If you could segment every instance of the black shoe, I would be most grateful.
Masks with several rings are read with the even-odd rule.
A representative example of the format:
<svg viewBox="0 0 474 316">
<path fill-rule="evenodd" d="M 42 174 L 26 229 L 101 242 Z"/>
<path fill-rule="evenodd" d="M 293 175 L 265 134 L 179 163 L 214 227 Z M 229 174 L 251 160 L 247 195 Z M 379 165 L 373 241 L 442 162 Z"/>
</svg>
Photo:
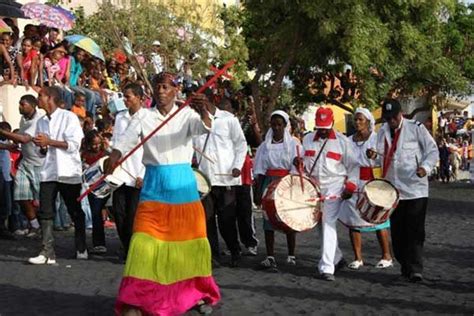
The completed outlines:
<svg viewBox="0 0 474 316">
<path fill-rule="evenodd" d="M 240 253 L 235 253 L 237 254 L 231 254 L 230 267 L 238 267 L 239 264 L 241 260 L 241 256 Z"/>
<path fill-rule="evenodd" d="M 346 260 L 343 257 L 335 266 L 335 272 L 336 272 L 343 269 L 347 264 Z"/>
<path fill-rule="evenodd" d="M 423 277 L 421 273 L 411 273 L 409 277 L 410 282 L 417 283 L 417 282 L 421 282 L 423 279 Z"/>
<path fill-rule="evenodd" d="M 335 276 L 333 274 L 327 273 L 322 273 L 320 276 L 321 279 L 327 281 L 331 282 L 335 281 Z"/>
<path fill-rule="evenodd" d="M 0 239 L 9 240 L 16 240 L 16 237 L 12 233 L 5 229 L 0 229 Z"/>
<path fill-rule="evenodd" d="M 212 267 L 213 269 L 220 268 L 221 266 L 220 262 L 216 259 L 217 258 L 212 257 Z"/>
</svg>

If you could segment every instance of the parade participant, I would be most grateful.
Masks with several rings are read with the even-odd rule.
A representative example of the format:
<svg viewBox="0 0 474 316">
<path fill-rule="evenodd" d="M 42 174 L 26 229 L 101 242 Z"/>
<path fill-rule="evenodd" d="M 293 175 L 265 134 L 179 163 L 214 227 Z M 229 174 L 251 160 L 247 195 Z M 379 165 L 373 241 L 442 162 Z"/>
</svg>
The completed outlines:
<svg viewBox="0 0 474 316">
<path fill-rule="evenodd" d="M 362 254 L 362 241 L 361 232 L 371 232 L 375 231 L 382 250 L 382 259 L 374 266 L 377 268 L 387 268 L 393 266 L 391 254 L 388 229 L 390 228 L 390 220 L 378 225 L 371 224 L 365 221 L 361 218 L 356 206 L 358 195 L 354 195 L 351 199 L 344 201 L 341 208 L 339 220 L 350 228 L 350 236 L 355 258 L 356 259 L 347 266 L 351 269 L 357 270 L 364 265 Z M 370 180 L 374 179 L 374 168 L 380 163 L 366 158 L 366 150 L 370 148 L 375 148 L 377 139 L 377 134 L 375 131 L 375 122 L 374 118 L 369 110 L 364 108 L 357 108 L 354 114 L 354 125 L 356 130 L 355 134 L 349 137 L 351 141 L 352 149 L 358 163 L 357 167 L 359 176 L 359 180 L 356 187 L 361 188 Z"/>
<path fill-rule="evenodd" d="M 213 161 L 203 158 L 197 153 L 198 162 L 200 159 L 199 169 L 209 178 L 212 188 L 210 193 L 204 201 L 207 217 L 208 232 L 214 257 L 219 257 L 218 242 L 215 225 L 215 216 L 217 216 L 219 231 L 225 242 L 228 249 L 231 253 L 231 266 L 237 266 L 240 259 L 240 248 L 237 229 L 236 188 L 241 185 L 241 170 L 244 162 L 247 149 L 247 144 L 242 129 L 238 120 L 234 115 L 221 109 L 228 100 L 224 98 L 220 103 L 218 108 L 209 101 L 210 113 L 214 118 L 213 127 L 209 135 L 198 136 L 194 141 L 196 147 Z"/>
<path fill-rule="evenodd" d="M 357 177 L 357 161 L 352 149 L 352 145 L 346 137 L 333 129 L 334 120 L 332 109 L 321 107 L 316 111 L 315 127 L 316 131 L 308 134 L 303 138 L 304 157 L 303 161 L 306 169 L 319 187 L 322 197 L 330 198 L 322 202 L 322 238 L 321 257 L 318 267 L 322 279 L 328 281 L 335 281 L 334 272 L 346 263 L 338 246 L 337 233 L 337 223 L 342 199 L 349 199 L 356 189 Z M 295 166 L 299 163 L 295 158 Z"/>
<path fill-rule="evenodd" d="M 112 196 L 113 214 L 118 234 L 123 247 L 125 258 L 128 251 L 133 231 L 133 227 L 136 210 L 139 202 L 140 192 L 143 183 L 143 179 L 145 172 L 145 167 L 142 162 L 143 156 L 143 148 L 140 148 L 130 156 L 122 165 L 127 172 L 124 179 L 119 179 L 125 182 L 121 186 L 114 191 Z M 119 112 L 116 116 L 112 140 L 112 144 L 120 144 L 123 139 L 125 131 L 130 124 L 133 118 L 142 108 L 144 93 L 142 87 L 137 84 L 133 83 L 126 86 L 123 91 L 124 95 L 124 103 L 128 110 Z"/>
<path fill-rule="evenodd" d="M 202 97 L 198 95 L 193 98 L 192 105 L 198 113 L 189 108 L 184 108 L 143 145 L 143 163 L 146 167 L 145 177 L 135 218 L 134 229 L 123 277 L 116 304 L 116 312 L 121 315 L 173 315 L 182 314 L 198 304 L 200 312 L 210 306 L 206 304 L 215 304 L 220 298 L 219 290 L 212 276 L 210 247 L 206 235 L 206 222 L 205 213 L 198 194 L 196 181 L 190 164 L 193 153 L 191 137 L 207 133 L 211 127 L 211 120 Z M 134 115 L 120 142 L 116 144 L 110 158 L 106 163 L 106 172 L 109 173 L 122 154 L 128 152 L 136 145 L 140 138 L 146 136 L 179 108 L 174 104 L 177 91 L 174 76 L 168 73 L 161 73 L 153 78 L 154 97 L 158 107 L 150 109 L 143 109 Z"/>
<path fill-rule="evenodd" d="M 274 180 L 280 178 L 289 174 L 292 167 L 292 160 L 295 154 L 297 143 L 290 134 L 290 127 L 289 116 L 283 111 L 277 110 L 272 113 L 270 117 L 270 124 L 271 128 L 267 131 L 264 142 L 258 147 L 255 159 L 255 164 L 254 173 L 257 177 L 255 195 L 254 201 L 256 205 L 261 205 L 262 194 L 267 186 Z M 274 255 L 274 229 L 270 221 L 264 218 L 263 227 L 265 234 L 265 240 L 267 255 L 266 259 L 259 264 L 264 268 L 277 272 L 277 264 Z M 296 237 L 296 231 L 286 232 L 288 252 L 287 263 L 291 265 L 296 265 L 295 249 Z"/>
<path fill-rule="evenodd" d="M 256 236 L 255 226 L 252 207 L 252 195 L 251 195 L 253 183 L 252 173 L 253 163 L 251 156 L 250 148 L 248 147 L 244 163 L 241 170 L 241 175 L 242 185 L 236 187 L 236 204 L 237 216 L 238 230 L 241 243 L 244 244 L 247 249 L 246 255 L 255 256 L 257 255 L 258 248 L 257 247 L 259 242 Z M 227 111 L 237 116 L 239 111 L 240 105 L 237 100 L 226 100 L 221 103 L 221 110 Z M 248 144 L 248 140 L 246 136 L 247 145 Z"/>
<path fill-rule="evenodd" d="M 401 106 L 397 100 L 388 99 L 383 102 L 382 111 L 382 116 L 386 123 L 382 127 L 378 134 L 376 150 L 368 150 L 367 155 L 373 159 L 377 157 L 377 153 L 383 153 L 383 177 L 389 181 L 399 190 L 400 198 L 399 204 L 391 216 L 391 238 L 395 257 L 401 266 L 401 275 L 413 282 L 422 281 L 423 259 L 423 245 L 425 237 L 425 217 L 428 199 L 428 175 L 435 166 L 439 158 L 438 150 L 434 140 L 422 123 L 416 121 L 403 118 Z"/>
<path fill-rule="evenodd" d="M 17 143 L 21 144 L 21 150 L 22 156 L 14 182 L 14 200 L 18 201 L 25 215 L 29 222 L 30 228 L 27 237 L 36 237 L 40 232 L 40 227 L 37 219 L 35 201 L 39 200 L 40 174 L 44 159 L 37 151 L 33 141 L 36 132 L 37 122 L 42 116 L 36 109 L 38 102 L 36 98 L 32 95 L 23 95 L 19 102 L 19 111 L 22 116 L 18 133 L 13 133 L 0 129 L 0 135 Z"/>
<path fill-rule="evenodd" d="M 102 212 L 110 196 L 110 194 L 103 196 L 97 196 L 94 192 L 88 193 L 88 201 L 91 209 L 92 225 L 92 235 L 93 247 L 90 251 L 90 253 L 97 254 L 104 254 L 107 252 L 104 227 L 104 220 Z M 85 170 L 97 163 L 100 159 L 106 155 L 104 144 L 102 138 L 97 130 L 91 130 L 86 133 L 84 138 L 83 149 L 81 153 L 81 157 L 83 164 Z"/>
<path fill-rule="evenodd" d="M 12 212 L 11 187 L 12 187 L 11 166 L 10 150 L 16 149 L 17 145 L 11 143 L 0 134 L 0 239 L 14 239 L 13 235 L 7 228 L 5 224 Z M 11 125 L 7 122 L 0 122 L 0 130 L 11 131 Z"/>
<path fill-rule="evenodd" d="M 46 115 L 42 116 L 38 121 L 35 136 L 33 140 L 40 154 L 44 156 L 44 162 L 40 174 L 40 206 L 38 214 L 42 231 L 42 247 L 39 255 L 28 260 L 32 264 L 56 264 L 54 247 L 53 226 L 53 221 L 55 214 L 55 203 L 58 191 L 63 198 L 69 213 L 74 223 L 76 259 L 87 259 L 88 255 L 86 247 L 85 220 L 85 215 L 77 199 L 80 195 L 82 170 L 79 150 L 84 135 L 78 118 L 75 114 L 59 107 L 63 102 L 60 89 L 56 87 L 46 87 L 41 89 L 38 98 L 40 108 L 46 111 Z"/>
</svg>

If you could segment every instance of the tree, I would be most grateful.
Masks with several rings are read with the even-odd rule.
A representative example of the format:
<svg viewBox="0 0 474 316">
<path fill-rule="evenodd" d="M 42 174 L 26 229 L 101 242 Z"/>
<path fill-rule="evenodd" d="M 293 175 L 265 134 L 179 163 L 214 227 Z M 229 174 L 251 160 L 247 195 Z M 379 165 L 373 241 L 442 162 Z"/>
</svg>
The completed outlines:
<svg viewBox="0 0 474 316">
<path fill-rule="evenodd" d="M 344 64 L 352 65 L 361 95 L 359 101 L 370 107 L 376 106 L 387 94 L 406 95 L 421 93 L 435 94 L 441 91 L 466 92 L 470 77 L 467 71 L 471 61 L 464 56 L 473 56 L 472 49 L 449 55 L 449 37 L 447 31 L 448 26 L 462 32 L 458 21 L 466 17 L 468 10 L 462 9 L 464 5 L 453 0 L 411 1 L 387 0 L 335 0 L 331 1 L 315 0 L 284 1 L 272 0 L 265 1 L 248 0 L 243 3 L 245 9 L 243 27 L 249 51 L 249 68 L 256 70 L 251 84 L 260 123 L 264 123 L 275 107 L 285 77 L 294 82 L 295 96 L 307 101 L 316 100 L 308 88 L 308 83 L 318 77 L 338 75 Z M 461 27 L 468 28 L 470 23 L 463 22 Z M 262 105 L 261 96 L 265 96 L 266 103 Z"/>
</svg>

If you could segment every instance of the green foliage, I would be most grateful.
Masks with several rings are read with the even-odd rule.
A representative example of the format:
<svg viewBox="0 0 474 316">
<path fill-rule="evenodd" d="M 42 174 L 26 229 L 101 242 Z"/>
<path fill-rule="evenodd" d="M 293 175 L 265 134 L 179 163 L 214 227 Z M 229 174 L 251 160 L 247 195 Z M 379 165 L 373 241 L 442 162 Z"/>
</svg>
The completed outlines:
<svg viewBox="0 0 474 316">
<path fill-rule="evenodd" d="M 454 0 L 407 1 L 393 0 L 301 0 L 295 1 L 261 0 L 248 0 L 243 2 L 245 7 L 243 27 L 250 58 L 249 66 L 255 69 L 258 76 L 253 83 L 258 82 L 258 91 L 263 95 L 277 98 L 279 93 L 274 93 L 273 88 L 282 91 L 281 82 L 286 75 L 294 84 L 293 98 L 305 101 L 316 101 L 315 97 L 308 93 L 308 80 L 318 74 L 340 71 L 343 63 L 352 65 L 361 93 L 361 102 L 370 107 L 376 106 L 388 93 L 395 92 L 399 95 L 423 93 L 434 94 L 441 91 L 460 93 L 466 92 L 474 67 L 473 40 L 474 24 L 471 11 L 463 4 Z M 270 100 L 261 107 L 262 112 L 269 113 L 277 102 Z"/>
</svg>

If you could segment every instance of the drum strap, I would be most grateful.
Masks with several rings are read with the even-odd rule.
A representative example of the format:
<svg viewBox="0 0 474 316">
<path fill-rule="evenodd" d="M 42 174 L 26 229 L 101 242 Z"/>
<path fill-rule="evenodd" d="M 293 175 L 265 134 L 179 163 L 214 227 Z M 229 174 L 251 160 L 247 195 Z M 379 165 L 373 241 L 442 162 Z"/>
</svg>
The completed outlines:
<svg viewBox="0 0 474 316">
<path fill-rule="evenodd" d="M 208 142 L 210 137 L 211 131 L 209 131 L 206 137 L 202 151 L 203 154 L 204 152 L 205 153 Z M 200 157 L 199 161 L 198 162 L 197 167 L 199 170 L 199 167 L 202 161 L 203 157 L 203 156 L 201 153 Z"/>
<path fill-rule="evenodd" d="M 321 148 L 310 170 L 309 175 L 311 178 L 311 175 L 321 155 L 322 154 L 325 147 L 329 139 L 330 138 L 326 138 L 326 139 Z"/>
<path fill-rule="evenodd" d="M 388 147 L 388 143 L 386 139 L 385 142 L 385 151 L 384 149 L 385 154 L 383 162 L 383 178 L 385 178 L 392 163 L 394 154 L 397 148 L 397 143 L 400 135 L 401 129 L 401 128 L 396 131 L 394 136 L 390 147 Z"/>
</svg>

